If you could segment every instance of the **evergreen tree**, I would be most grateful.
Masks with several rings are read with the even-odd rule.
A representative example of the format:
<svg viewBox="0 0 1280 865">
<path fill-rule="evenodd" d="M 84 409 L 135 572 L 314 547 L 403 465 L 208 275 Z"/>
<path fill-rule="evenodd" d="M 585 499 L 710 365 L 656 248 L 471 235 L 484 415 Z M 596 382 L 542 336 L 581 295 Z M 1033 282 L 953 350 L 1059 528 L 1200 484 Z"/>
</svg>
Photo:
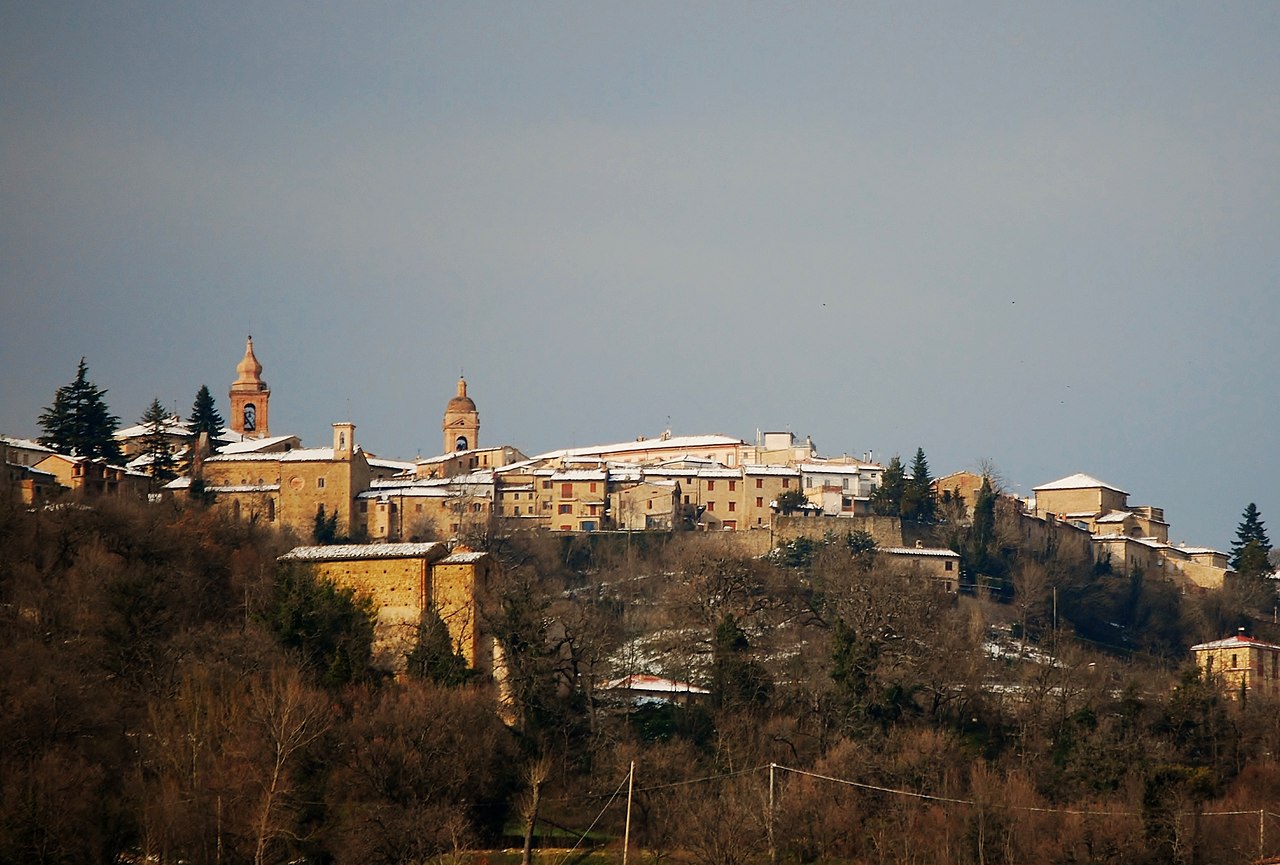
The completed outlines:
<svg viewBox="0 0 1280 865">
<path fill-rule="evenodd" d="M 923 448 L 918 448 L 912 464 L 911 479 L 905 485 L 901 511 L 901 517 L 922 522 L 932 521 L 935 511 L 935 498 L 932 486 L 933 480 L 930 475 L 927 461 Z"/>
<path fill-rule="evenodd" d="M 341 542 L 343 538 L 339 536 L 337 528 L 338 514 L 336 510 L 327 516 L 323 504 L 319 504 L 313 523 L 313 538 L 318 545 L 327 545 Z"/>
<path fill-rule="evenodd" d="M 872 495 L 872 509 L 877 515 L 899 516 L 906 488 L 905 474 L 899 457 L 895 455 L 892 459 L 882 475 L 880 487 L 876 489 Z"/>
<path fill-rule="evenodd" d="M 714 633 L 712 680 L 712 699 L 716 706 L 723 709 L 745 709 L 761 706 L 768 702 L 772 689 L 772 684 L 763 666 L 752 657 L 750 642 L 737 620 L 731 613 L 725 613 Z"/>
<path fill-rule="evenodd" d="M 407 657 L 407 672 L 414 677 L 448 687 L 457 687 L 467 683 L 475 677 L 475 671 L 469 668 L 465 659 L 455 647 L 446 625 L 436 609 L 433 607 L 425 611 L 419 626 L 417 643 Z"/>
<path fill-rule="evenodd" d="M 216 409 L 213 397 L 209 390 L 207 385 L 201 385 L 196 396 L 187 424 L 193 447 L 198 441 L 201 433 L 207 433 L 210 449 L 216 451 L 216 441 L 223 431 L 225 422 Z"/>
<path fill-rule="evenodd" d="M 1272 570 L 1269 559 L 1272 546 L 1255 503 L 1250 503 L 1244 511 L 1242 521 L 1237 528 L 1236 541 L 1232 544 L 1230 564 L 1237 573 L 1243 576 L 1263 576 L 1269 574 Z"/>
<path fill-rule="evenodd" d="M 270 605 L 265 614 L 266 624 L 284 647 L 296 653 L 299 660 L 322 686 L 335 689 L 365 676 L 371 660 L 376 613 L 368 596 L 357 596 L 352 588 L 340 588 L 328 579 L 317 579 L 306 567 L 281 567 L 277 576 Z"/>
<path fill-rule="evenodd" d="M 119 418 L 111 414 L 103 398 L 107 391 L 97 387 L 87 379 L 87 361 L 81 357 L 75 380 L 56 391 L 53 404 L 37 419 L 44 433 L 39 439 L 40 443 L 60 453 L 93 459 L 102 458 L 112 463 L 119 463 L 123 459 L 119 444 L 114 437 L 119 425 Z"/>
<path fill-rule="evenodd" d="M 170 440 L 170 424 L 173 418 L 156 397 L 141 417 L 140 422 L 145 431 L 142 441 L 142 454 L 151 458 L 147 470 L 156 481 L 167 481 L 176 477 L 175 466 L 176 460 Z"/>
<path fill-rule="evenodd" d="M 779 512 L 784 515 L 789 515 L 803 510 L 809 506 L 809 501 L 802 490 L 797 489 L 783 491 L 777 498 L 776 503 Z"/>
</svg>

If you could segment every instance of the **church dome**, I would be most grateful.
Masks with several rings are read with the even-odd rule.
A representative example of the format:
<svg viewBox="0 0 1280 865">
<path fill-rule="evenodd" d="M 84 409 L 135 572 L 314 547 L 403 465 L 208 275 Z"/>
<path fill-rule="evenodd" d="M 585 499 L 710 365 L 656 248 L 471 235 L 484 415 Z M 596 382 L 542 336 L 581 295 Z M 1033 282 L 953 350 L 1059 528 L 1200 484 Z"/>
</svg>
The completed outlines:
<svg viewBox="0 0 1280 865">
<path fill-rule="evenodd" d="M 448 403 L 446 409 L 446 413 L 471 412 L 477 412 L 476 404 L 467 396 L 465 379 L 460 378 L 457 385 L 457 393 Z"/>
<path fill-rule="evenodd" d="M 254 354 L 252 336 L 247 339 L 247 345 L 245 355 L 237 365 L 237 383 L 250 383 L 257 384 L 261 381 L 260 377 L 263 367 Z"/>
</svg>

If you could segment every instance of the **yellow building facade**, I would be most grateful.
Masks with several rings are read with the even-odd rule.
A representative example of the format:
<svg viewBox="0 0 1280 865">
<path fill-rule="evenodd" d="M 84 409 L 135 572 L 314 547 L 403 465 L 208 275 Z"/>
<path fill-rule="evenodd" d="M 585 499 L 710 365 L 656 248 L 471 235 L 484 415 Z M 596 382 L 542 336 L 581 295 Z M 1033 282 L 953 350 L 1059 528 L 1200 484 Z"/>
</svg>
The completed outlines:
<svg viewBox="0 0 1280 865">
<path fill-rule="evenodd" d="M 1280 646 L 1245 636 L 1242 629 L 1238 634 L 1227 638 L 1193 646 L 1190 651 L 1196 665 L 1207 680 L 1217 683 L 1225 696 L 1236 699 L 1252 696 L 1280 696 Z"/>
<path fill-rule="evenodd" d="M 495 564 L 489 555 L 458 547 L 452 551 L 443 543 L 427 542 L 296 547 L 279 560 L 309 568 L 313 574 L 370 599 L 377 613 L 375 628 L 375 664 L 383 669 L 401 673 L 418 639 L 419 629 L 426 615 L 433 611 L 444 623 L 455 651 L 460 654 L 471 668 L 489 676 L 493 671 L 493 640 L 484 634 L 478 612 L 478 596 L 488 586 Z"/>
</svg>

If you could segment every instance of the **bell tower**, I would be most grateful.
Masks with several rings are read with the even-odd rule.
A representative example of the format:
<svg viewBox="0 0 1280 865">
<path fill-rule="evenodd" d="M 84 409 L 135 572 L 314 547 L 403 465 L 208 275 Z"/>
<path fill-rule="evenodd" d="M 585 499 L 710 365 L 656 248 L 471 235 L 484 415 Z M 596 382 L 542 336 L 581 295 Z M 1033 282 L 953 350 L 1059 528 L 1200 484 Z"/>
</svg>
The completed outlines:
<svg viewBox="0 0 1280 865">
<path fill-rule="evenodd" d="M 448 402 L 442 423 L 443 435 L 443 453 L 449 453 L 475 449 L 479 446 L 478 437 L 480 425 L 478 412 L 475 404 L 467 395 L 467 386 L 464 378 L 460 377 L 457 384 L 456 395 Z"/>
<path fill-rule="evenodd" d="M 237 377 L 231 386 L 229 394 L 230 415 L 228 427 L 248 438 L 264 438 L 269 435 L 268 412 L 270 389 L 261 378 L 262 366 L 254 354 L 252 337 L 248 336 L 245 355 L 237 365 Z"/>
</svg>

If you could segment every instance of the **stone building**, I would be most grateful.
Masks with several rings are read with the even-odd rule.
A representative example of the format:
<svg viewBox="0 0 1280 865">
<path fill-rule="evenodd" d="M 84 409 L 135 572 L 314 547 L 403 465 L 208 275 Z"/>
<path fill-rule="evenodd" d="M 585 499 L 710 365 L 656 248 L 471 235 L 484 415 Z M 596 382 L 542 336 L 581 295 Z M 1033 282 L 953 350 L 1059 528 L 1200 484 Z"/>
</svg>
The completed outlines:
<svg viewBox="0 0 1280 865">
<path fill-rule="evenodd" d="M 1108 562 L 1118 572 L 1141 571 L 1168 579 L 1186 588 L 1199 590 L 1220 587 L 1229 571 L 1225 554 L 1199 547 L 1173 546 L 1168 542 L 1169 528 L 1162 508 L 1147 505 L 1131 506 L 1125 491 L 1085 474 L 1075 474 L 1035 488 L 1035 517 L 1051 524 L 1055 522 L 1075 527 L 1091 535 L 1093 559 Z"/>
<path fill-rule="evenodd" d="M 942 548 L 926 548 L 920 543 L 913 547 L 889 547 L 877 548 L 876 555 L 882 559 L 890 570 L 902 576 L 913 577 L 921 576 L 937 582 L 948 591 L 953 593 L 959 591 L 960 563 L 960 555 L 953 550 Z"/>
<path fill-rule="evenodd" d="M 326 579 L 370 598 L 377 613 L 375 628 L 375 665 L 395 673 L 405 670 L 407 656 L 416 645 L 424 616 L 433 613 L 444 622 L 455 651 L 463 657 L 469 667 L 489 676 L 493 672 L 494 652 L 493 640 L 484 633 L 478 613 L 478 596 L 488 585 L 496 564 L 489 555 L 457 546 L 451 551 L 444 543 L 382 543 L 355 545 L 299 546 L 282 556 L 280 561 L 308 567 L 316 577 Z"/>
<path fill-rule="evenodd" d="M 1226 697 L 1241 699 L 1247 696 L 1280 696 L 1280 646 L 1247 636 L 1242 629 L 1235 636 L 1193 646 L 1190 650 L 1195 663 L 1206 679 L 1217 683 Z"/>
</svg>

